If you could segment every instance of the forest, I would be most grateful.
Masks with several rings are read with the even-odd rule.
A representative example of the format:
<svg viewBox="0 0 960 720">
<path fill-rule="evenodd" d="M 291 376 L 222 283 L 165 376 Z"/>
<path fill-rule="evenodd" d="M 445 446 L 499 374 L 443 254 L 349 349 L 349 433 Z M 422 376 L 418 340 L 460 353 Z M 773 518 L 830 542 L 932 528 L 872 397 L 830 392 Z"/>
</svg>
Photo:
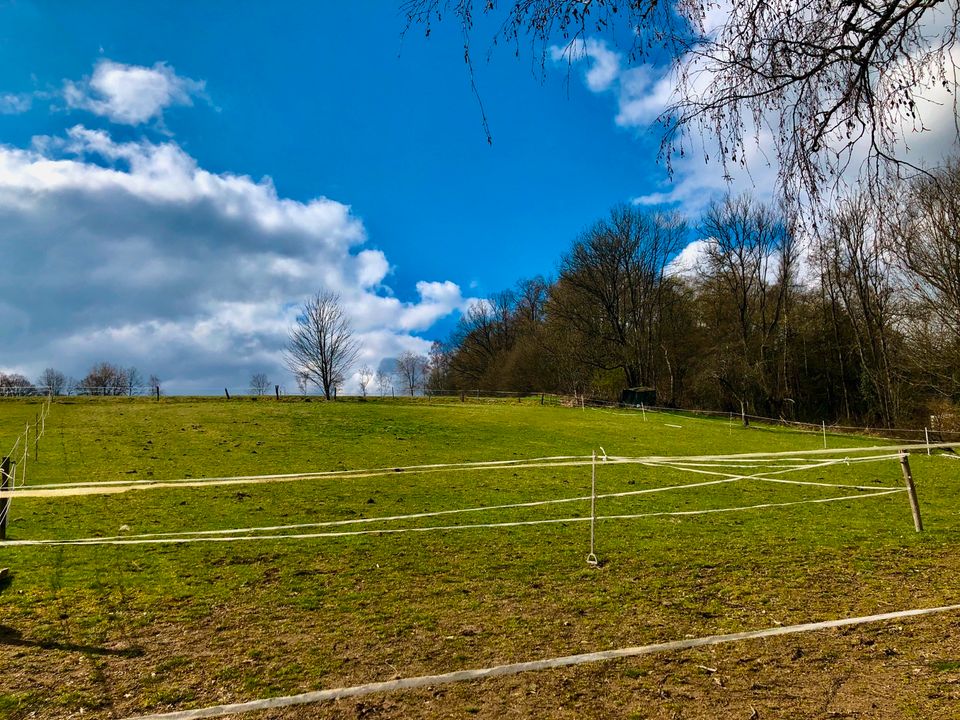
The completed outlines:
<svg viewBox="0 0 960 720">
<path fill-rule="evenodd" d="M 840 198 L 818 222 L 799 222 L 792 213 L 741 194 L 711 204 L 696 224 L 678 214 L 623 204 L 579 234 L 559 260 L 556 278 L 531 277 L 470 307 L 447 343 L 436 343 L 431 354 L 428 388 L 433 391 L 482 390 L 561 393 L 617 400 L 626 388 L 649 388 L 662 406 L 728 411 L 795 420 L 845 422 L 877 427 L 953 425 L 960 384 L 960 161 L 953 159 L 938 171 L 924 172 L 876 192 Z"/>
</svg>

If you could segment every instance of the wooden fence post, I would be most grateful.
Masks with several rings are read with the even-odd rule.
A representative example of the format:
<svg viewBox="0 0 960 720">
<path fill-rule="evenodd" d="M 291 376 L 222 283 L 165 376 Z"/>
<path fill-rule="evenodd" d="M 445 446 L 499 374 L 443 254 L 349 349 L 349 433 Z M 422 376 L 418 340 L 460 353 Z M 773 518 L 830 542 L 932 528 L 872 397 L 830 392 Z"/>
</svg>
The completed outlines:
<svg viewBox="0 0 960 720">
<path fill-rule="evenodd" d="M 7 496 L 0 499 L 0 540 L 6 540 L 7 517 L 10 500 Z M 9 488 L 10 457 L 4 457 L 0 463 L 0 491 L 5 491 Z"/>
<path fill-rule="evenodd" d="M 226 388 L 224 389 L 226 398 L 228 400 L 230 399 L 230 395 L 228 389 Z"/>
<path fill-rule="evenodd" d="M 34 428 L 35 432 L 34 443 L 34 461 L 37 461 L 39 458 L 39 437 L 40 425 L 39 416 L 38 412 L 35 416 L 35 423 Z"/>
<path fill-rule="evenodd" d="M 279 402 L 280 398 L 280 394 L 279 385 L 275 385 L 275 392 L 276 398 Z"/>
<path fill-rule="evenodd" d="M 156 400 L 159 401 L 160 399 L 160 386 L 156 384 L 155 388 L 156 396 Z"/>
<path fill-rule="evenodd" d="M 906 485 L 916 532 L 922 532 L 923 528 L 915 487 L 910 469 L 907 452 L 900 451 L 900 461 Z"/>
</svg>

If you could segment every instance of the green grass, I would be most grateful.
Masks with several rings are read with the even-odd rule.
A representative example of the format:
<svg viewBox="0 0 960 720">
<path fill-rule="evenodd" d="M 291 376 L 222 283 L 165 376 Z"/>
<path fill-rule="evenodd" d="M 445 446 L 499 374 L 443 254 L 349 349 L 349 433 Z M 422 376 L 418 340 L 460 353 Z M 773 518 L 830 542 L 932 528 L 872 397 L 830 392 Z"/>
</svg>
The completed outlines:
<svg viewBox="0 0 960 720">
<path fill-rule="evenodd" d="M 235 700 L 707 634 L 956 602 L 959 463 L 939 457 L 913 456 L 912 463 L 927 532 L 914 533 L 905 495 L 737 513 L 598 522 L 599 570 L 586 567 L 589 525 L 576 522 L 481 530 L 180 545 L 4 548 L 1 564 L 13 569 L 13 581 L 0 592 L 0 658 L 23 672 L 0 675 L 0 718 L 67 717 L 83 708 L 86 717 L 108 717 Z M 28 484 L 224 476 L 406 466 L 417 464 L 587 454 L 601 446 L 611 455 L 676 455 L 817 449 L 821 436 L 703 419 L 539 406 L 538 400 L 476 403 L 374 400 L 366 402 L 164 399 L 161 403 L 142 399 L 67 399 L 54 403 L 38 458 L 28 460 Z M 137 491 L 117 495 L 13 500 L 9 530 L 11 539 L 54 539 L 131 534 L 284 525 L 581 496 L 590 492 L 589 466 L 430 473 L 401 472 L 379 477 Z M 712 487 L 598 501 L 600 515 L 719 508 L 852 494 L 848 491 L 744 481 Z M 610 493 L 711 479 L 668 468 L 599 465 L 596 491 Z M 406 526 L 586 517 L 588 502 L 407 521 Z M 889 462 L 833 467 L 783 477 L 899 487 L 899 463 Z M 645 708 L 631 705 L 639 684 L 660 682 L 658 671 L 631 665 L 608 678 L 610 695 L 636 714 Z M 40 405 L 24 400 L 0 402 L 0 441 L 10 441 Z M 438 713 L 481 714 L 489 705 L 467 695 L 437 703 Z M 926 660 L 931 676 L 945 678 L 957 653 Z M 931 652 L 926 635 L 899 641 L 898 652 Z M 830 437 L 830 443 L 850 447 L 877 444 L 872 438 Z M 839 646 L 817 661 L 828 668 L 847 655 Z M 399 705 L 396 716 L 419 714 Z"/>
</svg>

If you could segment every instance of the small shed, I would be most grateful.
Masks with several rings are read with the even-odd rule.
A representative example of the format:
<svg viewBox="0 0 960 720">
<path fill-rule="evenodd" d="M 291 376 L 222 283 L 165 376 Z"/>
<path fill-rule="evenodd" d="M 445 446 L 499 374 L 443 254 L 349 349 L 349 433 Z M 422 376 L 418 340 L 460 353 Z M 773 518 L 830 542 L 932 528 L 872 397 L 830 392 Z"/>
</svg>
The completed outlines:
<svg viewBox="0 0 960 720">
<path fill-rule="evenodd" d="M 620 394 L 620 405 L 637 406 L 643 405 L 652 406 L 656 405 L 657 396 L 655 388 L 644 387 L 625 388 Z"/>
</svg>

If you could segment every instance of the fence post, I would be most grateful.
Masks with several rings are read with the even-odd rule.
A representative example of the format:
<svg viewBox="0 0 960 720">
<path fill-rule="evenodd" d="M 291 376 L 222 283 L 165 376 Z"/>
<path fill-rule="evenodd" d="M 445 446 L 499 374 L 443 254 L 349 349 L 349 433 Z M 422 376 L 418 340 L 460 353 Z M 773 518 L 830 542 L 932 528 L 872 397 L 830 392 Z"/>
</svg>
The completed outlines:
<svg viewBox="0 0 960 720">
<path fill-rule="evenodd" d="M 825 421 L 822 421 L 822 426 L 823 446 L 825 450 L 827 447 L 827 441 L 825 425 Z"/>
<path fill-rule="evenodd" d="M 540 405 L 543 406 L 544 404 L 544 395 L 542 392 L 540 395 Z"/>
<path fill-rule="evenodd" d="M 745 403 L 741 400 L 740 405 L 741 403 L 741 416 L 743 427 L 749 427 L 749 422 L 746 415 L 745 410 Z"/>
<path fill-rule="evenodd" d="M 155 386 L 156 400 L 159 401 L 160 399 L 160 387 L 161 386 L 157 385 Z"/>
<path fill-rule="evenodd" d="M 230 399 L 230 395 L 228 389 L 226 388 L 224 388 L 226 399 L 228 400 Z"/>
<path fill-rule="evenodd" d="M 906 485 L 916 532 L 922 532 L 923 528 L 915 487 L 910 469 L 907 452 L 900 451 L 900 461 Z"/>
<path fill-rule="evenodd" d="M 37 412 L 35 415 L 35 421 L 34 430 L 35 434 L 34 443 L 34 461 L 38 461 L 39 457 L 39 438 L 40 426 L 39 415 Z"/>
<path fill-rule="evenodd" d="M 0 540 L 6 540 L 7 517 L 10 500 L 7 496 L 0 499 Z M 7 491 L 9 486 L 10 457 L 4 457 L 0 463 L 0 491 Z"/>
<path fill-rule="evenodd" d="M 275 392 L 276 398 L 279 402 L 280 396 L 280 392 L 279 385 L 275 385 Z"/>
<path fill-rule="evenodd" d="M 590 531 L 590 549 L 587 558 L 587 564 L 592 567 L 598 567 L 598 560 L 595 554 L 595 526 L 596 514 L 595 510 L 596 488 L 596 451 L 594 450 L 592 454 L 591 473 L 591 508 Z"/>
<path fill-rule="evenodd" d="M 930 456 L 931 454 L 931 450 L 929 446 L 930 444 L 929 432 L 928 428 L 924 428 L 926 442 L 927 446 L 927 455 Z"/>
</svg>

